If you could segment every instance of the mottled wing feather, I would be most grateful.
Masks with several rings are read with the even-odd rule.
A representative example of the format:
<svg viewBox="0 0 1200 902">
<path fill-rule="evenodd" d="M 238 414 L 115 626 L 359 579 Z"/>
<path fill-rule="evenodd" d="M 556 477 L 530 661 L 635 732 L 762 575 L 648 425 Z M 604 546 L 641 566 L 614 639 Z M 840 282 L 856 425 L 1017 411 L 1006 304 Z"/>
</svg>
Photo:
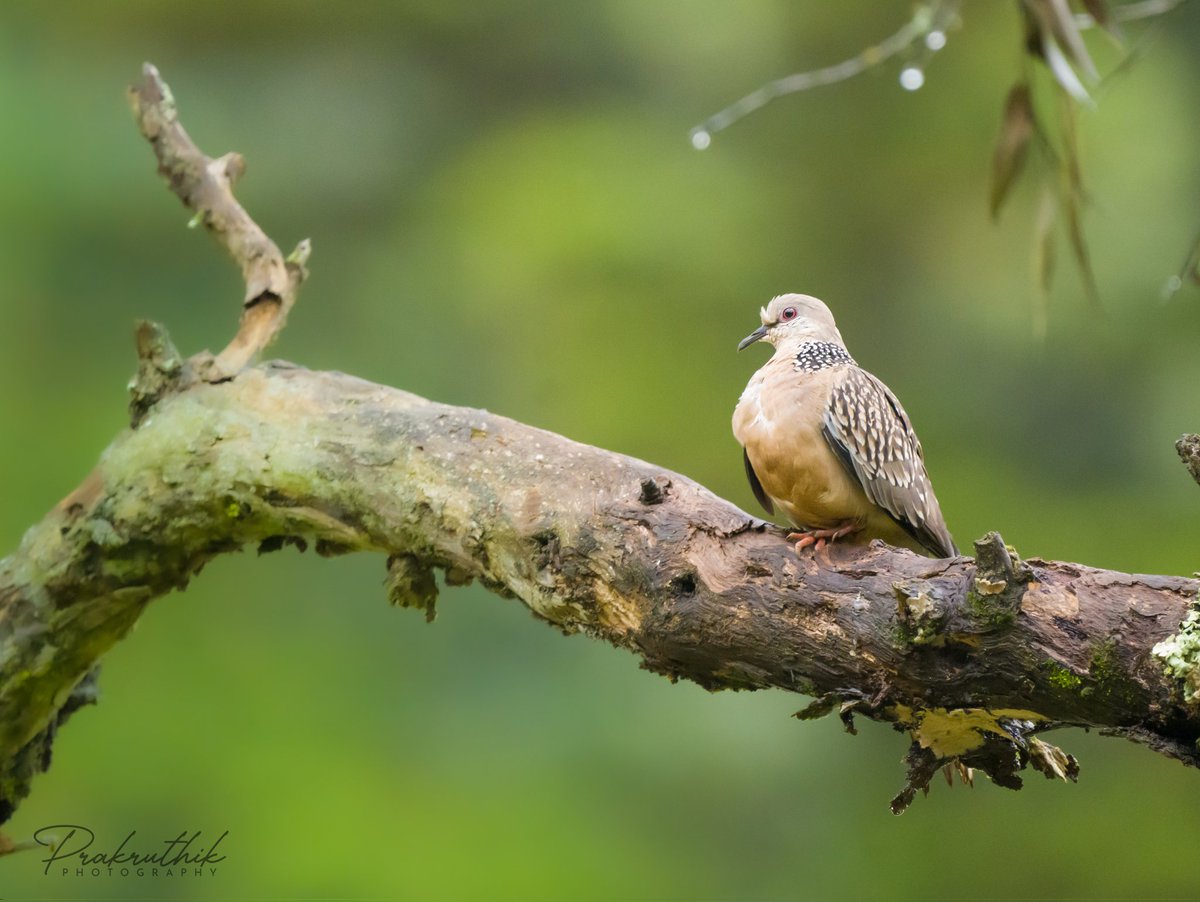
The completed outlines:
<svg viewBox="0 0 1200 902">
<path fill-rule="evenodd" d="M 957 550 L 946 526 L 926 471 L 921 446 L 899 401 L 881 381 L 856 365 L 846 368 L 833 387 L 824 417 L 824 436 L 847 469 L 861 484 L 869 500 L 886 511 L 925 548 L 940 556 L 955 556 Z"/>
<path fill-rule="evenodd" d="M 755 471 L 751 462 L 747 451 L 743 447 L 743 455 L 745 470 L 750 486 L 755 497 L 763 507 L 769 515 L 774 513 L 774 505 L 770 498 L 766 493 Z"/>
</svg>

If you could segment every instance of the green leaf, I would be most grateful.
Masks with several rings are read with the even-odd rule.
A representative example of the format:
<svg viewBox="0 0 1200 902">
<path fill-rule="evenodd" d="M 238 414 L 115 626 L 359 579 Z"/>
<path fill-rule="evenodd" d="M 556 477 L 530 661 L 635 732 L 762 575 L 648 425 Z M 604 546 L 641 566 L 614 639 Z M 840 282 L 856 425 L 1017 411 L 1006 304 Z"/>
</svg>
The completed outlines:
<svg viewBox="0 0 1200 902">
<path fill-rule="evenodd" d="M 1037 130 L 1029 85 L 1019 81 L 1010 91 L 1006 99 L 1000 132 L 996 144 L 993 159 L 990 200 L 990 210 L 993 218 L 997 217 L 1002 206 L 1024 165 L 1030 141 Z"/>
</svg>

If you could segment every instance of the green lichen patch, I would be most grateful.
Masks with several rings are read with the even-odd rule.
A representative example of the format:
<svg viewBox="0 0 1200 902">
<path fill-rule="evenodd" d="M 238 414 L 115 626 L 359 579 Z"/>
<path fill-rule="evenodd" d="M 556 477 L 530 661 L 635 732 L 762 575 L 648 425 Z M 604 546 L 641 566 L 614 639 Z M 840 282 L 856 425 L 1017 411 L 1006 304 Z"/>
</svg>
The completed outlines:
<svg viewBox="0 0 1200 902">
<path fill-rule="evenodd" d="M 1121 662 L 1118 656 L 1116 639 L 1109 638 L 1094 648 L 1089 664 L 1089 672 L 1095 687 L 1094 691 L 1108 697 L 1118 699 L 1127 704 L 1133 703 L 1139 695 L 1138 684 L 1130 677 L 1128 667 Z"/>
<path fill-rule="evenodd" d="M 1080 676 L 1057 662 L 1052 660 L 1046 660 L 1041 665 L 1043 670 L 1047 671 L 1050 684 L 1057 688 L 1067 690 L 1075 690 L 1081 688 L 1084 681 Z"/>
<path fill-rule="evenodd" d="M 1015 621 L 1017 609 L 1012 606 L 1004 593 L 982 594 L 971 587 L 966 594 L 967 606 L 980 624 L 988 628 L 997 629 L 1010 625 Z"/>
<path fill-rule="evenodd" d="M 1181 624 L 1178 632 L 1155 645 L 1151 653 L 1161 661 L 1164 672 L 1175 680 L 1182 693 L 1185 702 L 1192 704 L 1200 704 L 1200 610 L 1192 610 Z"/>
</svg>

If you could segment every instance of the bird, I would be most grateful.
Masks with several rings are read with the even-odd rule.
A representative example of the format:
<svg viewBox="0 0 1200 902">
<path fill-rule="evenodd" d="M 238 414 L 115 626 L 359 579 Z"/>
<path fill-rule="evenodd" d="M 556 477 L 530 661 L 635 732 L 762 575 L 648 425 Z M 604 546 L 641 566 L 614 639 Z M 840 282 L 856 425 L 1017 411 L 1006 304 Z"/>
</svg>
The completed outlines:
<svg viewBox="0 0 1200 902">
<path fill-rule="evenodd" d="M 839 539 L 862 544 L 875 538 L 930 556 L 948 558 L 958 554 L 930 482 L 921 445 L 906 412 L 892 391 L 851 357 L 830 310 L 819 298 L 800 294 L 784 294 L 773 298 L 760 312 L 761 325 L 739 343 L 738 351 L 764 340 L 775 347 L 771 359 L 751 377 L 733 412 L 733 434 L 742 446 L 746 473 L 754 495 L 770 515 L 778 508 L 797 529 L 787 537 L 796 543 L 796 553 L 811 545 L 817 550 Z"/>
</svg>

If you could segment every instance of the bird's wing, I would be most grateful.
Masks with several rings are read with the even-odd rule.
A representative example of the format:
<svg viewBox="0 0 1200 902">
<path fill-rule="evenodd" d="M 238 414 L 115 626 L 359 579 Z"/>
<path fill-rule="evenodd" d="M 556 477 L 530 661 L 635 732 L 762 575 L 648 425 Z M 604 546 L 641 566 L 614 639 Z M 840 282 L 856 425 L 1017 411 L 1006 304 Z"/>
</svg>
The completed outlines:
<svg viewBox="0 0 1200 902">
<path fill-rule="evenodd" d="M 769 515 L 774 514 L 774 505 L 770 498 L 766 493 L 754 469 L 749 457 L 747 450 L 743 447 L 743 457 L 746 474 L 752 490 L 753 494 Z"/>
<path fill-rule="evenodd" d="M 834 383 L 824 415 L 823 434 L 850 474 L 858 480 L 869 500 L 887 512 L 918 542 L 932 553 L 945 557 L 956 555 L 957 550 L 947 528 L 925 467 L 921 445 L 901 404 L 892 392 L 876 377 L 856 366 L 848 366 Z"/>
</svg>

